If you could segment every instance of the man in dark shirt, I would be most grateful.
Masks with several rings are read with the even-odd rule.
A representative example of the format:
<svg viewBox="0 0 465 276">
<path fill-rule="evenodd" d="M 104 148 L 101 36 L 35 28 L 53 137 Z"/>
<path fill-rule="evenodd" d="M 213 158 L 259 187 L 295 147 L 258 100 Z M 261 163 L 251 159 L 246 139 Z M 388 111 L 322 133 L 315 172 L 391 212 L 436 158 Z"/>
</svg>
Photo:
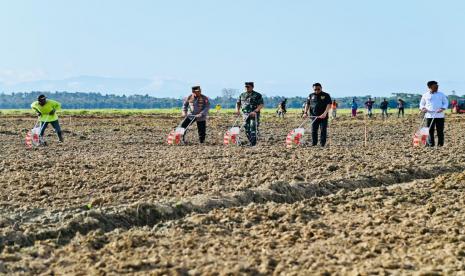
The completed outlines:
<svg viewBox="0 0 465 276">
<path fill-rule="evenodd" d="M 385 98 L 380 104 L 380 108 L 382 112 L 382 115 L 383 119 L 388 117 L 388 111 L 387 113 L 388 107 L 388 102 Z"/>
<path fill-rule="evenodd" d="M 399 98 L 398 101 L 398 118 L 399 118 L 401 114 L 403 118 L 404 117 L 404 113 L 405 101 L 403 101 L 403 100 Z"/>
<path fill-rule="evenodd" d="M 371 118 L 373 114 L 372 112 L 373 106 L 375 102 L 371 99 L 371 97 L 367 99 L 369 100 L 365 102 L 365 106 L 368 112 L 368 117 L 370 117 Z"/>
<path fill-rule="evenodd" d="M 313 88 L 314 92 L 308 96 L 306 105 L 305 110 L 304 117 L 308 117 L 310 113 L 310 115 L 317 118 L 312 125 L 312 146 L 316 146 L 318 142 L 318 130 L 321 126 L 320 144 L 323 148 L 325 146 L 327 137 L 328 115 L 329 109 L 330 111 L 332 101 L 330 95 L 327 93 L 322 91 L 322 87 L 320 83 L 314 83 Z"/>
</svg>

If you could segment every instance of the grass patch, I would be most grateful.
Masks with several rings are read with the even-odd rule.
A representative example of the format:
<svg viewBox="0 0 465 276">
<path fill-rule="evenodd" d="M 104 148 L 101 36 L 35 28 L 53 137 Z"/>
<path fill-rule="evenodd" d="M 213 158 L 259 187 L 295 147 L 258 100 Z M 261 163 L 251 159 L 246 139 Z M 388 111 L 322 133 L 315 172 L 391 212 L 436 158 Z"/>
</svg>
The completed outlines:
<svg viewBox="0 0 465 276">
<path fill-rule="evenodd" d="M 168 108 L 164 109 L 64 109 L 57 114 L 62 115 L 123 115 L 125 116 L 132 115 L 178 114 L 181 114 L 181 108 Z M 35 116 L 35 112 L 29 109 L 0 109 L 0 115 L 30 115 Z M 351 113 L 351 109 L 345 108 L 347 109 L 338 109 L 337 111 L 339 115 L 347 115 Z M 288 114 L 301 114 L 301 108 L 292 108 L 288 110 Z M 235 109 L 222 109 L 218 114 L 231 114 L 235 113 Z M 276 109 L 266 108 L 261 112 L 268 115 L 275 114 Z M 418 109 L 409 108 L 405 110 L 405 114 L 418 114 Z M 397 109 L 389 109 L 388 112 L 392 114 L 397 114 Z M 374 109 L 374 114 L 380 114 L 382 110 L 378 109 Z M 216 114 L 216 110 L 212 109 L 210 111 L 210 115 Z M 359 112 L 365 113 L 365 109 L 359 109 Z M 446 112 L 449 113 L 450 109 Z"/>
</svg>

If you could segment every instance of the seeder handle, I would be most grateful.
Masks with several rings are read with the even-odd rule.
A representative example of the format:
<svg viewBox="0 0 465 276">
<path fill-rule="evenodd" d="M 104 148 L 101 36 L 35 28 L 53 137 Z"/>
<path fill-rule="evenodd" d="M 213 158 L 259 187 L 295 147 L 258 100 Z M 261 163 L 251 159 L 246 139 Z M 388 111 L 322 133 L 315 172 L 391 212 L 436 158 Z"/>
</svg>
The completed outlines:
<svg viewBox="0 0 465 276">
<path fill-rule="evenodd" d="M 233 127 L 235 127 L 237 124 L 241 116 L 240 114 L 238 115 L 237 115 L 235 120 L 232 126 Z"/>
<path fill-rule="evenodd" d="M 40 119 L 37 119 L 39 120 L 37 121 L 42 123 L 41 126 L 39 134 L 40 135 L 45 127 L 45 123 L 49 121 L 48 120 L 50 116 L 50 115 L 49 113 L 46 117 L 46 118 L 45 122 L 40 121 Z M 36 124 L 37 126 L 37 123 Z"/>
<path fill-rule="evenodd" d="M 182 125 L 183 121 L 187 118 L 193 118 L 186 128 L 187 129 L 196 119 L 196 115 L 193 115 L 191 114 L 184 117 L 184 118 L 177 127 L 178 128 L 182 127 Z"/>
<path fill-rule="evenodd" d="M 36 128 L 40 123 L 41 122 L 39 117 L 38 117 L 33 128 Z"/>
<path fill-rule="evenodd" d="M 307 118 L 297 127 L 300 128 L 305 125 L 306 121 L 307 123 Z"/>
<path fill-rule="evenodd" d="M 236 116 L 236 120 L 234 122 L 232 126 L 233 127 L 237 126 L 237 124 L 241 118 L 242 117 L 240 113 L 239 115 Z M 246 119 L 242 119 L 245 121 L 249 118 L 250 114 L 251 113 L 243 113 L 248 115 L 244 118 Z"/>
<path fill-rule="evenodd" d="M 421 128 L 423 127 L 427 118 L 426 119 L 426 114 L 430 113 L 431 115 L 432 113 L 432 119 L 431 124 L 427 127 L 429 128 L 431 127 L 434 121 L 435 117 L 435 116 L 437 113 L 437 111 L 426 111 L 421 122 L 420 127 Z"/>
</svg>

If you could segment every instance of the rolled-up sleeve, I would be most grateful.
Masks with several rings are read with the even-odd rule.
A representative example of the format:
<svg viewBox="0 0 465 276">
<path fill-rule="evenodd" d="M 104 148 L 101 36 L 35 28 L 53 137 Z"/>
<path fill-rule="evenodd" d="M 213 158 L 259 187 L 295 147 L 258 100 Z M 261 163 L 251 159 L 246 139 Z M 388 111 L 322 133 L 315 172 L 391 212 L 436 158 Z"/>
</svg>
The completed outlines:
<svg viewBox="0 0 465 276">
<path fill-rule="evenodd" d="M 53 107 L 54 109 L 58 111 L 59 110 L 61 110 L 61 103 L 56 101 L 55 100 Z"/>
<path fill-rule="evenodd" d="M 208 97 L 205 97 L 205 103 L 203 107 L 203 110 L 201 112 L 203 116 L 207 116 L 210 108 L 210 101 Z"/>
<path fill-rule="evenodd" d="M 444 94 L 443 95 L 442 104 L 442 108 L 445 109 L 447 109 L 449 105 L 448 97 Z"/>
<path fill-rule="evenodd" d="M 35 103 L 32 103 L 31 106 L 31 108 L 37 112 L 39 112 L 38 108 L 36 107 Z"/>
<path fill-rule="evenodd" d="M 331 105 L 332 104 L 332 100 L 330 95 L 328 93 L 328 97 L 325 98 L 325 102 L 327 105 Z"/>
<path fill-rule="evenodd" d="M 184 100 L 183 104 L 182 109 L 183 112 L 187 112 L 188 110 L 188 106 L 189 104 L 187 96 Z"/>
<path fill-rule="evenodd" d="M 421 98 L 419 106 L 420 109 L 422 109 L 426 107 L 426 102 L 424 94 Z"/>
</svg>

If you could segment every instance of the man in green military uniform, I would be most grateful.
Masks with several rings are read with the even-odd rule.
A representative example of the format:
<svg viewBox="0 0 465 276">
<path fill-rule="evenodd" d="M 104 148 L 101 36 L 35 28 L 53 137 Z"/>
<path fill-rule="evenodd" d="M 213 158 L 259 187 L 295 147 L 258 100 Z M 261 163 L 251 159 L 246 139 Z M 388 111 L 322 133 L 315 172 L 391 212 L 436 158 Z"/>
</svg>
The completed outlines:
<svg viewBox="0 0 465 276">
<path fill-rule="evenodd" d="M 264 103 L 262 95 L 254 90 L 254 82 L 246 82 L 245 85 L 246 91 L 241 94 L 236 104 L 236 114 L 240 115 L 241 110 L 244 118 L 244 126 L 246 134 L 251 146 L 255 146 L 257 142 L 257 137 L 259 122 L 260 114 L 260 110 L 264 107 Z"/>
<path fill-rule="evenodd" d="M 31 104 L 31 108 L 35 111 L 39 117 L 41 124 L 40 140 L 44 145 L 45 143 L 43 138 L 45 130 L 49 123 L 50 123 L 55 130 L 60 142 L 63 142 L 64 140 L 62 133 L 61 128 L 58 121 L 58 117 L 56 113 L 57 111 L 61 110 L 61 105 L 59 102 L 52 100 L 46 98 L 45 95 L 40 95 L 37 100 Z"/>
</svg>

